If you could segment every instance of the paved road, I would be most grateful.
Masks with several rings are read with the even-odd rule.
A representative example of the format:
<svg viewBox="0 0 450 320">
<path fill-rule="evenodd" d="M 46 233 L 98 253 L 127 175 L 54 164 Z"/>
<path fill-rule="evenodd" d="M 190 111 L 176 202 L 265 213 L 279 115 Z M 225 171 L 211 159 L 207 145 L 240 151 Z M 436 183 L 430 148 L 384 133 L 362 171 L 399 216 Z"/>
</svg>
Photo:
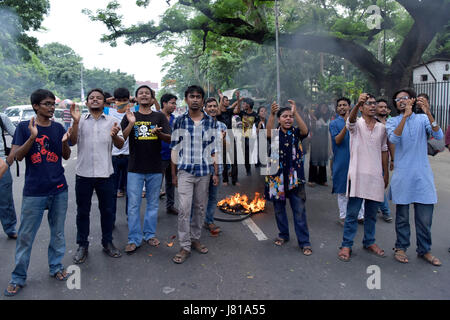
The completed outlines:
<svg viewBox="0 0 450 320">
<path fill-rule="evenodd" d="M 379 219 L 377 225 L 377 243 L 386 250 L 388 256 L 383 259 L 369 254 L 362 249 L 362 226 L 359 225 L 352 262 L 346 263 L 337 260 L 337 253 L 342 237 L 342 228 L 336 222 L 338 216 L 335 196 L 331 194 L 331 187 L 307 188 L 307 216 L 314 253 L 309 257 L 303 256 L 298 248 L 290 216 L 291 241 L 283 247 L 276 247 L 271 240 L 278 235 L 272 205 L 268 204 L 265 213 L 253 216 L 251 220 L 268 240 L 259 240 L 248 226 L 249 222 L 218 223 L 224 232 L 216 239 L 203 232 L 202 240 L 210 251 L 206 256 L 193 252 L 190 258 L 182 265 L 176 265 L 170 260 L 178 250 L 177 243 L 172 247 L 164 246 L 164 241 L 176 234 L 176 217 L 167 215 L 160 205 L 157 235 L 163 243 L 158 249 L 145 245 L 135 254 L 130 256 L 124 254 L 119 260 L 104 255 L 100 242 L 100 220 L 95 195 L 91 217 L 91 245 L 87 262 L 80 266 L 81 274 L 81 289 L 68 290 L 67 285 L 48 276 L 47 251 L 49 236 L 48 224 L 45 218 L 37 235 L 32 254 L 26 287 L 15 299 L 150 299 L 154 300 L 203 299 L 233 300 L 238 299 L 382 299 L 450 299 L 450 255 L 447 250 L 450 245 L 450 219 L 448 214 L 450 205 L 450 155 L 448 151 L 431 159 L 440 201 L 436 207 L 433 228 L 433 253 L 443 261 L 443 267 L 434 267 L 415 257 L 415 231 L 412 232 L 412 246 L 409 251 L 410 263 L 406 265 L 394 261 L 391 249 L 395 241 L 394 223 L 389 224 Z M 69 186 L 69 207 L 66 223 L 66 238 L 67 250 L 63 261 L 66 266 L 72 265 L 72 257 L 76 249 L 76 208 L 74 190 L 75 152 L 71 159 L 64 163 Z M 13 269 L 15 242 L 0 233 L 0 286 L 6 287 Z M 263 189 L 263 178 L 254 172 L 251 177 L 240 176 L 242 187 L 220 187 L 219 198 L 241 191 L 252 194 Z M 124 199 L 119 199 L 117 226 L 114 233 L 115 244 L 123 250 L 127 241 L 127 226 L 124 211 Z M 381 289 L 368 290 L 367 285 L 367 267 L 377 264 L 381 273 Z M 16 210 L 20 213 L 24 169 L 22 163 L 21 176 L 14 181 Z"/>
</svg>

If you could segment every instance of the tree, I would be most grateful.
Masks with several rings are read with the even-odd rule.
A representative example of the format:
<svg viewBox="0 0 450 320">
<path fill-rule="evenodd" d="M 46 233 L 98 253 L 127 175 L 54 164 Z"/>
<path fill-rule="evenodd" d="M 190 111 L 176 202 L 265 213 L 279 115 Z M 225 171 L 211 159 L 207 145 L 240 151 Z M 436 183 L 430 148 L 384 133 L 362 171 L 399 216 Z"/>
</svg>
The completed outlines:
<svg viewBox="0 0 450 320">
<path fill-rule="evenodd" d="M 68 98 L 73 99 L 80 96 L 81 83 L 80 80 L 81 69 L 83 66 L 82 59 L 74 50 L 67 46 L 57 43 L 51 43 L 43 46 L 39 55 L 39 58 L 49 72 L 49 80 L 52 82 L 55 89 L 55 94 L 59 95 L 62 98 Z"/>
<path fill-rule="evenodd" d="M 84 75 L 84 84 L 86 89 L 89 90 L 95 88 L 100 88 L 112 94 L 115 89 L 120 87 L 124 87 L 128 89 L 133 96 L 136 81 L 133 75 L 129 75 L 119 70 L 115 71 L 111 71 L 108 69 L 101 69 L 95 68 L 91 70 L 85 70 Z"/>
<path fill-rule="evenodd" d="M 449 25 L 450 0 L 421 1 L 417 0 L 377 1 L 383 21 L 373 29 L 367 21 L 375 16 L 366 10 L 373 2 L 373 0 L 285 0 L 281 11 L 280 44 L 284 48 L 299 49 L 330 54 L 347 59 L 366 75 L 373 88 L 379 93 L 391 94 L 396 88 L 410 85 L 413 66 L 421 62 L 423 54 L 437 36 L 446 41 L 435 54 L 450 57 L 448 39 L 445 35 Z M 127 27 L 123 25 L 122 18 L 118 12 L 120 6 L 117 1 L 110 2 L 106 9 L 98 10 L 96 14 L 86 11 L 94 21 L 102 21 L 107 27 L 110 33 L 103 36 L 102 40 L 115 45 L 118 39 L 124 37 L 127 44 L 167 41 L 171 34 L 182 34 L 188 30 L 196 30 L 203 33 L 204 42 L 207 42 L 210 34 L 250 41 L 259 44 L 272 44 L 275 40 L 272 11 L 273 1 L 249 0 L 181 0 L 167 9 L 158 26 L 152 21 Z M 392 56 L 387 57 L 386 61 L 378 59 L 374 49 L 385 30 L 387 35 L 386 42 L 392 45 Z M 148 6 L 149 0 L 136 1 L 139 6 Z"/>
</svg>

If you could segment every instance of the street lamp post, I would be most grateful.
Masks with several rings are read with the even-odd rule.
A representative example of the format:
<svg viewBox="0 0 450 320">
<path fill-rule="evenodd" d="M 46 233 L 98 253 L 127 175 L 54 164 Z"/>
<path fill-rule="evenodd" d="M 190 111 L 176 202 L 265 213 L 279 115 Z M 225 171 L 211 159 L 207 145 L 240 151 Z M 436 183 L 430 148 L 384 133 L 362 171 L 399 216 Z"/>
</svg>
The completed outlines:
<svg viewBox="0 0 450 320">
<path fill-rule="evenodd" d="M 277 102 L 279 106 L 281 101 L 280 92 L 280 69 L 279 64 L 280 66 L 279 55 L 279 42 L 278 35 L 279 31 L 278 10 L 278 0 L 275 0 L 275 9 L 274 7 L 275 13 L 275 20 L 276 28 L 275 32 L 276 44 L 276 70 L 277 76 L 276 74 L 277 82 Z"/>
</svg>

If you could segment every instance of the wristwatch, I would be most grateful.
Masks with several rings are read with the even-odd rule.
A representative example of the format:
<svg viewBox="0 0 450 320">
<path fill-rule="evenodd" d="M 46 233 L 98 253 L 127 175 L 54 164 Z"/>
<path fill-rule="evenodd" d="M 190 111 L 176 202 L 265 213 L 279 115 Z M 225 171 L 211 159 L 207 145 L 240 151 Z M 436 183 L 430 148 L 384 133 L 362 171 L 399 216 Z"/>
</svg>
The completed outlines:
<svg viewBox="0 0 450 320">
<path fill-rule="evenodd" d="M 437 122 L 435 121 L 431 123 L 432 128 L 438 127 L 439 126 Z"/>
</svg>

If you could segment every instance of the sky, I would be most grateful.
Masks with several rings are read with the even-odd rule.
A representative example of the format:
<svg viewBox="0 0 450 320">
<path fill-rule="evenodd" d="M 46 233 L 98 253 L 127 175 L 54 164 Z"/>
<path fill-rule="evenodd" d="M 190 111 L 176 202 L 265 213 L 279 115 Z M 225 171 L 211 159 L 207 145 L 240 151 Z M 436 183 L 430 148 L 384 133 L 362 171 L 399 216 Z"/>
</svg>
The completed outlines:
<svg viewBox="0 0 450 320">
<path fill-rule="evenodd" d="M 131 46 L 125 45 L 123 39 L 119 39 L 117 47 L 113 48 L 109 44 L 100 42 L 101 36 L 107 33 L 107 29 L 102 22 L 93 22 L 81 11 L 86 8 L 95 13 L 97 9 L 104 9 L 110 0 L 50 0 L 50 13 L 44 18 L 43 27 L 47 30 L 29 33 L 38 39 L 40 46 L 53 42 L 57 42 L 69 46 L 79 55 L 83 58 L 84 66 L 89 69 L 96 67 L 109 69 L 113 71 L 119 70 L 134 75 L 137 81 L 149 81 L 161 83 L 162 75 L 161 71 L 162 65 L 166 62 L 156 55 L 163 49 L 154 44 L 136 44 Z M 134 0 L 119 0 L 122 5 L 120 13 L 124 18 L 124 24 L 128 26 L 137 22 L 146 22 L 153 19 L 157 22 L 168 6 L 165 0 L 150 0 L 150 4 L 146 9 L 137 7 Z"/>
</svg>

